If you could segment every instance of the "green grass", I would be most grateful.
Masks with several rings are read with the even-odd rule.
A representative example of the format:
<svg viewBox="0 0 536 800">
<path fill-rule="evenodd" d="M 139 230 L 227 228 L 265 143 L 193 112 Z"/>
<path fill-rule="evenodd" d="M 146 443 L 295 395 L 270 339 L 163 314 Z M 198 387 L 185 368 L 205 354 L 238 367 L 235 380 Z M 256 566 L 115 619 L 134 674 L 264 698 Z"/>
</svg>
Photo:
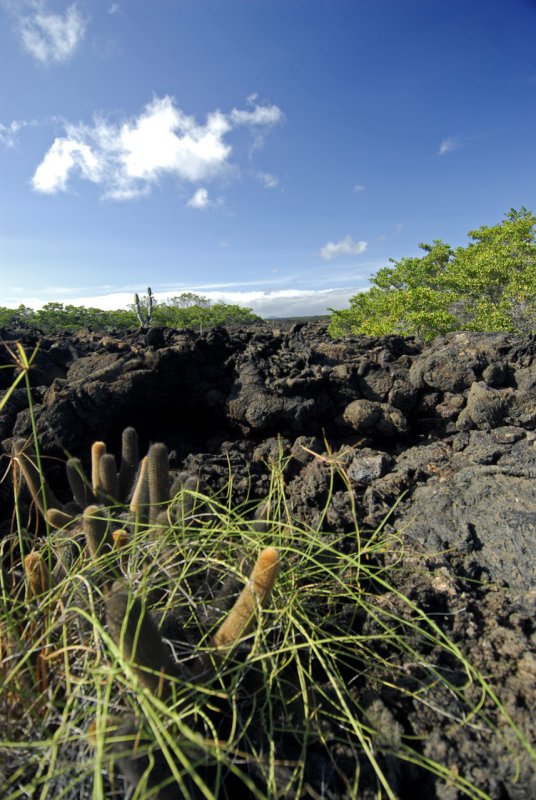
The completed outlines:
<svg viewBox="0 0 536 800">
<path fill-rule="evenodd" d="M 215 798 L 237 795 L 237 784 L 256 798 L 297 798 L 310 791 L 312 761 L 335 774 L 340 797 L 360 798 L 364 786 L 375 797 L 396 800 L 398 779 L 424 785 L 433 778 L 448 785 L 462 797 L 484 799 L 490 797 L 455 765 L 436 762 L 424 754 L 424 736 L 410 735 L 404 725 L 404 712 L 421 703 L 440 726 L 466 730 L 484 743 L 507 732 L 513 758 L 536 759 L 535 751 L 501 704 L 498 687 L 492 687 L 432 617 L 395 587 L 393 579 L 407 554 L 402 535 L 388 533 L 385 524 L 374 531 L 335 534 L 323 531 L 323 515 L 315 529 L 294 518 L 288 506 L 283 460 L 270 465 L 271 479 L 262 526 L 254 522 L 252 502 L 233 508 L 231 484 L 214 497 L 181 490 L 172 501 L 180 510 L 187 495 L 197 501 L 200 512 L 155 528 L 131 520 L 128 543 L 120 552 L 120 573 L 163 631 L 175 665 L 166 698 L 149 691 L 106 628 L 103 576 L 109 554 L 92 560 L 82 545 L 66 576 L 32 598 L 22 566 L 30 550 L 38 550 L 51 571 L 56 563 L 58 537 L 80 538 L 76 526 L 69 533 L 47 530 L 34 512 L 25 520 L 20 505 L 21 477 L 14 465 L 15 515 L 11 534 L 1 541 L 0 634 L 0 787 L 3 800 L 124 797 L 124 778 L 114 765 L 134 751 L 145 762 L 132 797 L 141 800 L 157 797 L 162 787 L 151 785 L 151 765 L 162 766 L 162 785 L 179 787 L 184 796 Z M 281 556 L 281 569 L 268 607 L 258 611 L 254 628 L 225 659 L 216 659 L 211 678 L 199 677 L 199 658 L 212 659 L 211 638 L 246 579 L 257 555 L 263 547 L 276 547 Z M 351 485 L 340 464 L 328 456 L 333 478 Z M 19 352 L 19 382 L 28 376 L 32 361 Z M 39 459 L 39 468 L 46 471 L 46 459 Z"/>
</svg>

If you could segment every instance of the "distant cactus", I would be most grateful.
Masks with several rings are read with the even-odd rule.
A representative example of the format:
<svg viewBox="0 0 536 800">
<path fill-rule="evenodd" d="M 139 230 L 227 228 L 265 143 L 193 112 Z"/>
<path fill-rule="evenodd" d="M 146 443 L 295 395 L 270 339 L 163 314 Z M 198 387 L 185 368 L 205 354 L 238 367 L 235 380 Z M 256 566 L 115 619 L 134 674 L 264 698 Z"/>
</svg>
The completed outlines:
<svg viewBox="0 0 536 800">
<path fill-rule="evenodd" d="M 140 328 L 145 329 L 150 326 L 152 316 L 154 301 L 153 295 L 150 287 L 147 288 L 147 300 L 142 301 L 137 293 L 134 294 L 134 302 L 137 316 L 140 323 Z"/>
</svg>

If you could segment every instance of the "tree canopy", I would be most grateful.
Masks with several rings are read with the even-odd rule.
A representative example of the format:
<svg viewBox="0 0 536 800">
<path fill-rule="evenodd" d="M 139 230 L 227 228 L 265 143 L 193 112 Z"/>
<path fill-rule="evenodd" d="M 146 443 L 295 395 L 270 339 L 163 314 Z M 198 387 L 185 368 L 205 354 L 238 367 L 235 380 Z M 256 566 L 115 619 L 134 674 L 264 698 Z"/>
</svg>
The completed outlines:
<svg viewBox="0 0 536 800">
<path fill-rule="evenodd" d="M 126 309 L 106 310 L 70 305 L 65 305 L 59 302 L 49 302 L 37 311 L 22 305 L 15 309 L 0 307 L 0 327 L 33 326 L 47 334 L 52 334 L 86 329 L 94 331 L 115 331 L 135 329 L 140 326 L 134 303 Z M 151 320 L 151 325 L 181 328 L 191 328 L 202 330 L 219 325 L 250 324 L 262 321 L 251 310 L 234 304 L 214 303 L 204 297 L 191 293 L 184 293 L 163 303 L 154 302 Z"/>
<path fill-rule="evenodd" d="M 440 240 L 418 245 L 425 255 L 397 260 L 390 259 L 391 266 L 382 268 L 370 280 L 373 287 L 350 298 L 350 308 L 332 313 L 329 330 L 333 336 L 352 334 L 384 335 L 396 333 L 429 339 L 455 330 L 486 331 L 503 331 L 528 333 L 536 331 L 536 217 L 524 207 L 518 211 L 511 208 L 502 222 L 492 227 L 484 226 L 468 233 L 470 241 L 467 246 L 454 249 Z"/>
</svg>

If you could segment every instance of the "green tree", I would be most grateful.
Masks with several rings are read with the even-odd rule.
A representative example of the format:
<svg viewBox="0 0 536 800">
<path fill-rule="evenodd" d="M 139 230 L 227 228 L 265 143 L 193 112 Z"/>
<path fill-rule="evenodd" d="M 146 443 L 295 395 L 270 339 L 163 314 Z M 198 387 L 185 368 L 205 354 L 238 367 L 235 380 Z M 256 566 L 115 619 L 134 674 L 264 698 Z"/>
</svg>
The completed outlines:
<svg viewBox="0 0 536 800">
<path fill-rule="evenodd" d="M 526 209 L 508 211 L 503 222 L 492 227 L 485 226 L 469 233 L 470 243 L 455 250 L 441 241 L 419 245 L 426 255 L 390 261 L 394 266 L 382 268 L 371 280 L 372 288 L 351 298 L 349 310 L 333 311 L 329 328 L 331 335 L 363 334 L 376 335 L 392 334 L 413 335 L 426 339 L 455 330 L 530 332 L 536 330 L 536 217 Z"/>
<path fill-rule="evenodd" d="M 6 327 L 13 327 L 26 326 L 34 324 L 33 318 L 34 316 L 34 311 L 30 308 L 21 304 L 15 309 L 4 307 L 0 307 L 0 328 Z"/>
<path fill-rule="evenodd" d="M 218 325 L 243 324 L 249 324 L 259 322 L 260 318 L 253 314 L 251 309 L 232 304 L 220 303 L 212 304 L 208 298 L 191 293 L 184 293 L 163 303 L 155 305 L 153 316 L 154 324 L 164 326 L 190 328 L 201 330 Z"/>
</svg>

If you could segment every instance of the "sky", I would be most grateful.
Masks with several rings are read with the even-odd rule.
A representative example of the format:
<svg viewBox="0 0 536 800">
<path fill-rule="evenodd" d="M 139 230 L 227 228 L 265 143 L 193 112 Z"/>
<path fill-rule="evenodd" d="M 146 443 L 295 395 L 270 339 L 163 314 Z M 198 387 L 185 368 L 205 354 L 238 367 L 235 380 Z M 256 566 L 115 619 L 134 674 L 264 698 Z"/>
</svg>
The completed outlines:
<svg viewBox="0 0 536 800">
<path fill-rule="evenodd" d="M 50 301 L 122 309 L 149 286 L 161 302 L 185 291 L 250 308 L 263 317 L 326 314 L 328 308 L 346 308 L 352 295 L 369 287 L 369 278 L 392 259 L 419 255 L 419 243 L 440 239 L 454 246 L 467 245 L 467 231 L 498 223 L 510 208 L 536 210 L 536 0 L 118 0 L 0 0 L 0 306 L 37 308 Z"/>
</svg>

